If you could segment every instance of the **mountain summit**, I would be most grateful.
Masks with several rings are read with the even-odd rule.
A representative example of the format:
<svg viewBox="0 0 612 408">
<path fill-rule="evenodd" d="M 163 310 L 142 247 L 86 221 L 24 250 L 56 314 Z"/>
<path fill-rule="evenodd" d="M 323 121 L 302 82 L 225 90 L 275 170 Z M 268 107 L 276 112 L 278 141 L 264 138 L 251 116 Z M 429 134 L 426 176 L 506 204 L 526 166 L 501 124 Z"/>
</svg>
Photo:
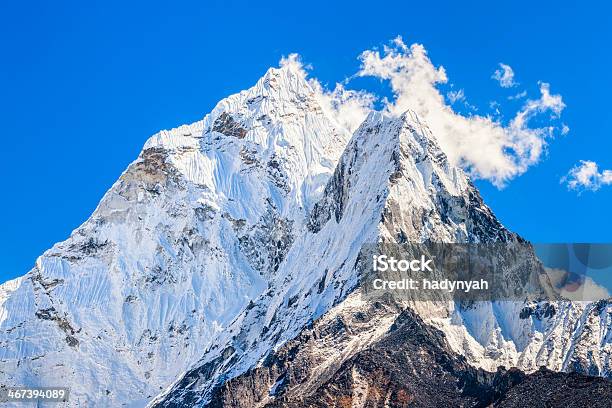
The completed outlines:
<svg viewBox="0 0 612 408">
<path fill-rule="evenodd" d="M 502 365 L 535 372 L 540 366 L 609 377 L 610 367 L 612 307 L 609 302 L 585 303 L 557 302 L 553 314 L 524 314 L 524 302 L 484 302 L 465 307 L 449 302 L 373 302 L 362 296 L 363 248 L 375 242 L 514 242 L 522 239 L 501 225 L 462 170 L 451 165 L 427 126 L 411 111 L 395 118 L 373 111 L 351 136 L 327 115 L 303 74 L 290 66 L 270 70 L 251 88 L 222 100 L 202 121 L 154 135 L 102 200 L 92 216 L 67 239 L 44 253 L 29 273 L 0 287 L 0 377 L 3 385 L 70 386 L 70 406 L 168 406 L 217 405 L 253 407 L 294 401 L 297 395 L 314 398 L 346 373 L 346 363 L 358 368 L 357 359 L 398 333 L 426 333 L 439 340 L 434 349 L 461 359 L 457 369 L 478 386 L 478 368 L 495 372 Z"/>
</svg>

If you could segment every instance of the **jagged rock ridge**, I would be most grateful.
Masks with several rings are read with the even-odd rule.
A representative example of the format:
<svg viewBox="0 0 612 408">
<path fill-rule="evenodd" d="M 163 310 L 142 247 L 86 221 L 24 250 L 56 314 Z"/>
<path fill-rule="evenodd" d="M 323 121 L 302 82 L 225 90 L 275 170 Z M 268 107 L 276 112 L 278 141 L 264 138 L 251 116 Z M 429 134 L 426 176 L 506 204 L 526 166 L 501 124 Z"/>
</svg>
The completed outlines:
<svg viewBox="0 0 612 408">
<path fill-rule="evenodd" d="M 383 337 L 368 347 L 359 351 L 325 375 L 317 375 L 314 383 L 308 381 L 316 369 L 316 362 L 310 358 L 308 350 L 322 337 L 341 338 L 343 332 L 365 326 L 369 317 L 377 314 L 378 310 L 396 306 L 392 304 L 373 302 L 368 313 L 352 314 L 305 330 L 262 364 L 233 379 L 226 382 L 216 389 L 211 399 L 210 407 L 282 407 L 286 408 L 319 407 L 428 407 L 451 406 L 479 407 L 498 406 L 584 406 L 605 407 L 612 397 L 612 385 L 608 380 L 576 374 L 557 373 L 543 369 L 529 376 L 517 369 L 499 369 L 493 373 L 470 366 L 464 357 L 453 352 L 446 341 L 444 334 L 428 325 L 409 309 L 403 310 Z"/>
<path fill-rule="evenodd" d="M 222 100 L 204 120 L 150 137 L 138 159 L 134 161 L 105 195 L 92 216 L 67 239 L 44 253 L 30 272 L 18 280 L 2 285 L 0 324 L 0 377 L 2 384 L 40 386 L 59 383 L 70 385 L 72 406 L 94 405 L 99 406 L 144 405 L 189 366 L 220 331 L 263 290 L 286 254 L 312 203 L 318 199 L 349 135 L 324 115 L 311 88 L 295 71 L 286 68 L 269 70 L 253 88 Z"/>
<path fill-rule="evenodd" d="M 148 403 L 171 406 L 211 403 L 221 386 L 274 358 L 273 352 L 300 339 L 313 323 L 346 325 L 340 336 L 321 336 L 304 356 L 316 368 L 299 385 L 311 391 L 337 372 L 337 368 L 384 337 L 406 307 L 443 332 L 452 352 L 464 356 L 467 363 L 494 371 L 500 364 L 534 371 L 539 365 L 606 375 L 610 373 L 610 305 L 558 303 L 553 316 L 535 313 L 521 317 L 524 303 L 484 304 L 465 310 L 451 303 L 398 304 L 367 313 L 373 305 L 360 297 L 360 277 L 366 265 L 360 250 L 372 242 L 483 242 L 521 239 L 500 224 L 463 172 L 449 164 L 430 131 L 411 111 L 395 119 L 373 112 L 351 138 L 325 113 L 301 72 L 288 67 L 268 71 L 253 88 L 223 100 L 202 121 L 155 135 L 102 200 L 93 215 L 65 241 L 46 251 L 26 276 L 0 287 L 0 380 L 6 385 L 71 385 L 71 406 L 143 406 Z M 268 392 L 271 402 L 282 388 L 275 378 Z M 354 313 L 357 318 L 343 324 L 345 313 Z"/>
<path fill-rule="evenodd" d="M 297 238 L 266 292 L 236 319 L 183 377 L 155 401 L 156 406 L 206 405 L 215 403 L 215 393 L 227 381 L 261 366 L 281 347 L 296 338 L 314 321 L 326 321 L 344 313 L 346 309 L 365 315 L 370 303 L 360 298 L 360 280 L 367 262 L 362 256 L 363 246 L 373 242 L 481 242 L 522 241 L 520 237 L 506 230 L 484 204 L 477 191 L 462 171 L 449 165 L 430 132 L 412 112 L 407 113 L 398 118 L 388 118 L 376 113 L 369 116 L 350 141 L 325 189 L 323 196 L 310 213 L 305 231 Z M 321 380 L 353 355 L 384 336 L 401 309 L 412 308 L 427 322 L 443 331 L 453 352 L 464 356 L 470 364 L 494 371 L 501 365 L 533 371 L 544 365 L 559 370 L 567 368 L 567 361 L 578 360 L 581 373 L 609 374 L 610 332 L 610 306 L 608 301 L 593 314 L 593 306 L 561 301 L 551 308 L 549 303 L 536 306 L 556 312 L 520 316 L 527 306 L 522 302 L 480 302 L 465 308 L 450 301 L 442 302 L 410 302 L 382 312 L 361 330 L 350 324 L 340 337 L 305 348 L 304 365 L 316 367 L 298 385 L 299 392 L 311 391 Z M 280 379 L 276 378 L 269 386 L 267 403 L 274 399 Z M 587 327 L 581 325 L 589 315 Z"/>
</svg>

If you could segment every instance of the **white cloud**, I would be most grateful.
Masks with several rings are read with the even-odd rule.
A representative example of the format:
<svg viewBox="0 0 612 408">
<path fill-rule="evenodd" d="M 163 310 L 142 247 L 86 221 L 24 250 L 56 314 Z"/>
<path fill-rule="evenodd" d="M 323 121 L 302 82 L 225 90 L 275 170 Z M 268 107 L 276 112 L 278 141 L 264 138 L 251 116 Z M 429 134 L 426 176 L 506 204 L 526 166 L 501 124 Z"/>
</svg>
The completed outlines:
<svg viewBox="0 0 612 408">
<path fill-rule="evenodd" d="M 553 117 L 558 118 L 565 107 L 565 104 L 561 95 L 550 95 L 550 85 L 544 82 L 540 82 L 540 98 L 535 100 L 529 99 L 512 120 L 511 126 L 519 129 L 523 129 L 531 118 L 540 113 L 551 111 Z"/>
<path fill-rule="evenodd" d="M 540 82 L 540 87 L 541 97 L 537 100 L 528 100 L 522 109 L 513 120 L 517 126 L 523 126 L 528 119 L 539 113 L 543 113 L 547 111 L 552 111 L 553 116 L 558 118 L 563 110 L 567 106 L 563 103 L 561 95 L 550 95 L 550 86 L 548 83 Z"/>
<path fill-rule="evenodd" d="M 562 183 L 566 183 L 569 190 L 575 190 L 579 192 L 586 190 L 595 191 L 599 190 L 603 186 L 612 184 L 612 170 L 604 170 L 600 172 L 597 163 L 590 161 L 581 160 L 579 164 L 573 167 L 561 180 Z"/>
<path fill-rule="evenodd" d="M 427 123 L 452 162 L 465 168 L 472 177 L 487 179 L 500 188 L 509 180 L 523 173 L 532 165 L 538 162 L 544 151 L 546 141 L 552 134 L 552 127 L 534 128 L 529 127 L 529 120 L 536 115 L 548 111 L 557 117 L 565 107 L 560 96 L 551 94 L 549 85 L 544 83 L 540 85 L 541 97 L 536 100 L 528 100 L 507 126 L 487 116 L 473 115 L 467 117 L 457 113 L 447 104 L 439 90 L 439 85 L 449 81 L 444 67 L 435 67 L 430 60 L 424 47 L 418 43 L 407 47 L 398 36 L 393 46 L 384 47 L 383 52 L 376 50 L 369 50 L 362 53 L 360 57 L 362 64 L 358 76 L 370 76 L 389 81 L 395 99 L 386 103 L 385 110 L 389 113 L 398 115 L 409 109 L 413 110 Z"/>
<path fill-rule="evenodd" d="M 406 45 L 400 36 L 382 50 L 366 50 L 360 56 L 361 66 L 356 76 L 365 77 L 369 76 L 388 81 L 394 97 L 389 100 L 364 91 L 348 90 L 343 84 L 336 84 L 333 90 L 329 90 L 316 79 L 308 79 L 322 107 L 337 123 L 351 132 L 357 128 L 377 101 L 382 102 L 382 110 L 388 114 L 399 115 L 408 110 L 414 111 L 427 123 L 451 162 L 465 169 L 472 178 L 486 179 L 501 188 L 510 180 L 525 172 L 531 166 L 538 162 L 544 153 L 547 141 L 558 130 L 552 126 L 534 127 L 530 125 L 531 119 L 546 112 L 551 112 L 550 119 L 558 118 L 565 106 L 560 95 L 551 94 L 549 84 L 540 83 L 540 98 L 526 100 L 519 112 L 506 124 L 501 122 L 500 104 L 496 103 L 490 107 L 496 111 L 494 117 L 475 114 L 476 108 L 469 104 L 462 89 L 444 95 L 439 88 L 448 81 L 444 67 L 433 65 L 424 47 L 419 44 Z M 295 53 L 281 60 L 281 65 L 293 67 L 306 77 L 306 68 Z M 455 112 L 451 104 L 460 101 L 471 110 L 468 116 Z M 502 78 L 508 72 L 512 75 L 511 69 L 500 74 Z"/>
<path fill-rule="evenodd" d="M 447 97 L 452 105 L 459 101 L 464 101 L 465 99 L 464 91 L 465 90 L 461 89 L 457 91 L 450 91 L 447 93 Z"/>
<path fill-rule="evenodd" d="M 338 124 L 346 129 L 351 133 L 354 132 L 373 108 L 373 104 L 376 99 L 373 95 L 363 91 L 348 90 L 341 84 L 337 83 L 333 91 L 328 91 L 315 79 L 311 79 L 310 83 L 316 93 L 316 97 L 322 108 L 329 116 L 335 119 Z"/>
<path fill-rule="evenodd" d="M 315 97 L 327 115 L 335 120 L 337 124 L 344 128 L 351 133 L 357 128 L 372 109 L 376 97 L 373 95 L 364 91 L 347 90 L 342 84 L 337 83 L 334 89 L 330 91 L 323 86 L 316 78 L 309 78 L 308 81 L 315 93 Z M 282 57 L 280 61 L 281 67 L 288 67 L 302 77 L 307 78 L 307 70 L 313 69 L 311 65 L 304 65 L 299 55 L 294 53 L 286 57 Z"/>
<path fill-rule="evenodd" d="M 517 85 L 514 81 L 514 72 L 512 68 L 507 64 L 499 63 L 500 69 L 498 69 L 493 73 L 492 78 L 498 81 L 501 87 L 508 88 L 513 87 Z"/>
<path fill-rule="evenodd" d="M 561 133 L 562 135 L 566 135 L 568 134 L 570 130 L 569 126 L 568 126 L 564 123 L 562 124 Z"/>
<path fill-rule="evenodd" d="M 496 101 L 490 101 L 489 103 L 489 107 L 492 111 L 493 110 L 495 116 L 501 116 L 501 110 L 500 112 L 501 105 Z"/>
<path fill-rule="evenodd" d="M 281 67 L 287 67 L 291 69 L 291 71 L 305 78 L 307 77 L 307 70 L 312 70 L 312 65 L 308 64 L 304 65 L 299 54 L 295 53 L 292 53 L 287 56 L 282 56 L 279 62 Z"/>
<path fill-rule="evenodd" d="M 526 90 L 522 90 L 524 91 L 518 93 L 514 95 L 508 96 L 507 100 L 516 100 L 521 99 L 527 96 L 527 92 Z"/>
</svg>

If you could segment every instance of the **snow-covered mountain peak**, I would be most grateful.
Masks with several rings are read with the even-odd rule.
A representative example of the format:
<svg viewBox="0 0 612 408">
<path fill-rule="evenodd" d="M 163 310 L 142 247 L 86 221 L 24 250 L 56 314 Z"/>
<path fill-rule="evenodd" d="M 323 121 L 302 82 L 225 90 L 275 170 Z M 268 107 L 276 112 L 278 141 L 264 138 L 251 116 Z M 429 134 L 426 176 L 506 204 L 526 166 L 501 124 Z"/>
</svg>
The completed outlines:
<svg viewBox="0 0 612 408">
<path fill-rule="evenodd" d="M 366 200 L 374 196 L 385 209 L 383 217 L 394 231 L 387 231 L 391 236 L 383 235 L 384 239 L 396 239 L 403 241 L 421 242 L 426 239 L 435 239 L 442 242 L 461 242 L 467 240 L 469 206 L 476 206 L 497 224 L 499 231 L 504 229 L 484 204 L 462 170 L 450 164 L 430 130 L 413 111 L 408 111 L 399 116 L 390 116 L 373 111 L 356 131 L 341 158 L 331 181 L 327 186 L 323 199 L 315 207 L 310 216 L 309 226 L 314 231 L 319 230 L 333 212 L 338 222 L 351 195 L 358 194 L 364 196 L 356 200 Z M 400 219 L 389 218 L 395 208 L 403 208 Z"/>
<path fill-rule="evenodd" d="M 201 358 L 160 400 L 167 398 L 160 406 L 171 406 L 178 401 L 188 404 L 207 400 L 220 380 L 238 375 L 264 360 L 266 355 L 294 337 L 308 324 L 344 302 L 363 302 L 355 292 L 360 284 L 366 262 L 364 255 L 366 248 L 378 242 L 421 242 L 429 239 L 438 242 L 466 242 L 470 233 L 477 239 L 494 239 L 500 231 L 507 233 L 481 202 L 471 197 L 472 188 L 463 172 L 449 165 L 431 133 L 412 111 L 395 117 L 372 111 L 357 130 L 346 147 L 319 200 L 310 211 L 306 228 L 299 234 L 268 284 L 268 289 L 255 299 L 215 340 Z M 469 226 L 470 222 L 483 228 L 477 229 Z M 383 328 L 371 335 L 381 335 Z"/>
<path fill-rule="evenodd" d="M 377 112 L 371 112 L 349 141 L 320 199 L 310 211 L 306 227 L 297 237 L 268 284 L 268 289 L 250 303 L 212 343 L 199 361 L 150 405 L 163 407 L 189 405 L 214 406 L 220 389 L 228 381 L 278 361 L 276 352 L 288 347 L 292 355 L 295 343 L 316 343 L 315 347 L 308 347 L 306 362 L 295 360 L 296 373 L 311 363 L 315 374 L 307 376 L 276 373 L 263 380 L 261 399 L 249 400 L 245 406 L 263 406 L 281 393 L 286 383 L 295 380 L 306 395 L 320 380 L 340 366 L 356 350 L 364 349 L 386 333 L 402 307 L 412 307 L 427 322 L 443 329 L 453 349 L 474 364 L 494 371 L 500 365 L 513 365 L 533 370 L 539 363 L 557 367 L 567 353 L 564 344 L 556 344 L 558 355 L 544 355 L 544 337 L 563 324 L 564 316 L 546 321 L 546 328 L 541 331 L 542 322 L 520 317 L 524 302 L 486 302 L 466 309 L 450 301 L 404 303 L 370 312 L 373 303 L 361 296 L 362 285 L 368 285 L 364 272 L 369 266 L 367 250 L 372 244 L 382 242 L 396 243 L 433 242 L 443 243 L 516 241 L 521 238 L 504 228 L 484 202 L 463 171 L 450 164 L 429 129 L 414 113 L 409 111 L 399 116 L 390 116 Z M 322 322 L 330 323 L 330 330 L 318 337 L 305 334 L 307 328 Z M 583 312 L 563 310 L 565 314 L 573 313 L 572 326 Z M 353 325 L 344 316 L 361 316 Z M 606 365 L 598 360 L 597 367 Z M 601 327 L 598 320 L 593 327 Z"/>
<path fill-rule="evenodd" d="M 281 99 L 287 101 L 296 96 L 309 98 L 314 97 L 314 91 L 306 79 L 304 72 L 298 69 L 291 64 L 286 64 L 279 67 L 272 67 L 268 69 L 262 78 L 258 82 L 256 87 L 266 91 L 269 97 Z"/>
<path fill-rule="evenodd" d="M 270 70 L 250 88 L 221 100 L 201 121 L 158 133 L 147 141 L 143 150 L 103 198 L 93 215 L 65 241 L 45 252 L 27 275 L 0 288 L 0 382 L 16 386 L 71 385 L 70 406 L 143 406 L 166 388 L 169 407 L 174 401 L 203 403 L 219 384 L 254 367 L 297 336 L 315 320 L 338 321 L 343 332 L 342 314 L 354 314 L 365 334 L 349 338 L 349 343 L 330 341 L 312 350 L 338 357 L 317 359 L 317 366 L 327 369 L 386 333 L 398 310 L 375 312 L 381 322 L 362 320 L 360 311 L 373 305 L 358 295 L 363 266 L 362 247 L 379 242 L 478 242 L 516 239 L 497 220 L 463 172 L 449 163 L 430 130 L 412 111 L 393 117 L 373 111 L 351 138 L 324 111 L 303 73 L 290 64 Z M 537 343 L 532 354 L 513 351 L 515 338 L 527 345 L 531 321 L 522 324 L 509 336 L 499 330 L 490 335 L 479 316 L 444 307 L 437 314 L 425 307 L 422 316 L 445 330 L 457 350 L 479 365 L 495 368 L 499 362 L 531 367 L 540 362 L 533 357 L 544 345 Z M 502 313 L 482 313 L 496 330 L 507 325 L 496 316 L 518 321 L 522 303 Z M 570 305 L 564 309 L 574 323 L 584 314 Z M 545 365 L 570 356 L 566 353 L 540 359 Z M 580 350 L 590 352 L 595 344 L 589 336 Z M 511 350 L 502 358 L 495 357 L 499 351 Z"/>
<path fill-rule="evenodd" d="M 197 139 L 202 138 L 213 132 L 223 133 L 227 136 L 249 140 L 266 146 L 265 139 L 257 136 L 261 134 L 253 129 L 259 127 L 269 128 L 274 125 L 295 123 L 305 119 L 309 114 L 316 116 L 322 121 L 322 110 L 317 102 L 314 90 L 306 79 L 304 73 L 289 64 L 276 68 L 269 68 L 266 72 L 251 88 L 229 96 L 219 101 L 210 113 L 201 120 L 191 125 L 183 126 L 167 131 L 162 131 L 150 138 L 144 148 L 159 146 L 171 148 L 178 146 L 181 142 L 190 144 L 180 136 L 190 136 Z M 346 141 L 350 135 L 341 129 L 336 130 Z M 328 140 L 321 143 L 326 145 Z"/>
<path fill-rule="evenodd" d="M 168 154 L 168 160 L 189 181 L 216 193 L 223 192 L 222 201 L 233 201 L 237 206 L 266 207 L 265 197 L 272 196 L 275 205 L 283 214 L 287 203 L 298 212 L 285 215 L 300 223 L 305 213 L 318 198 L 327 178 L 331 173 L 350 135 L 324 113 L 303 73 L 289 65 L 278 68 L 271 68 L 251 88 L 221 100 L 203 120 L 190 125 L 159 133 L 148 140 L 144 149 L 161 148 Z M 235 208 L 236 216 L 240 215 L 246 209 Z M 263 195 L 260 189 L 276 190 Z M 252 194 L 254 199 L 244 199 Z"/>
<path fill-rule="evenodd" d="M 293 243 L 312 204 L 318 200 L 349 136 L 324 114 L 306 80 L 289 67 L 269 70 L 253 87 L 223 99 L 203 120 L 156 134 L 146 142 L 142 152 L 105 195 L 93 215 L 65 241 L 55 245 L 38 259 L 35 267 L 18 282 L 0 294 L 3 304 L 0 311 L 0 378 L 4 384 L 47 384 L 58 380 L 70 385 L 74 406 L 104 401 L 110 405 L 151 398 L 188 366 L 212 340 L 254 298 L 263 292 Z M 118 387 L 107 389 L 105 384 L 112 375 Z M 101 362 L 113 362 L 117 367 L 108 367 Z"/>
</svg>

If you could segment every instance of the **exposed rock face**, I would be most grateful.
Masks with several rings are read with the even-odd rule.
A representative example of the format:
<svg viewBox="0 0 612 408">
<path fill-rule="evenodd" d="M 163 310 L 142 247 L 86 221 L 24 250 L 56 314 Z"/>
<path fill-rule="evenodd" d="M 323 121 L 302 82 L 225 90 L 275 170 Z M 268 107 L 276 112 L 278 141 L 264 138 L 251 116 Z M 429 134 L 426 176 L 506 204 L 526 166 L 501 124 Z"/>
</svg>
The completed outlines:
<svg viewBox="0 0 612 408">
<path fill-rule="evenodd" d="M 221 133 L 227 136 L 237 137 L 237 138 L 241 139 L 245 137 L 247 133 L 246 129 L 240 126 L 240 124 L 234 120 L 230 114 L 224 112 L 214 121 L 213 125 L 212 130 L 216 132 Z"/>
<path fill-rule="evenodd" d="M 428 324 L 441 330 L 452 353 L 463 356 L 466 363 L 495 372 L 498 366 L 516 367 L 533 372 L 543 365 L 559 370 L 568 368 L 568 362 L 576 359 L 584 364 L 570 367 L 584 373 L 609 373 L 610 337 L 610 310 L 606 302 L 603 307 L 560 301 L 532 305 L 519 301 L 476 302 L 465 305 L 442 299 L 436 302 L 400 302 L 380 310 L 375 319 L 377 324 L 351 325 L 354 319 L 346 315 L 347 311 L 367 316 L 371 314 L 369 301 L 359 294 L 367 261 L 361 252 L 371 242 L 523 242 L 521 238 L 505 229 L 494 216 L 462 171 L 449 165 L 429 131 L 411 112 L 398 118 L 389 118 L 373 113 L 357 131 L 347 146 L 319 202 L 313 207 L 304 231 L 298 236 L 265 292 L 228 327 L 190 370 L 153 404 L 160 406 L 203 405 L 215 403 L 219 390 L 227 381 L 247 373 L 245 383 L 263 382 L 253 388 L 237 388 L 235 394 L 248 403 L 266 404 L 274 402 L 276 393 L 285 387 L 285 375 L 301 377 L 294 395 L 308 395 L 339 367 L 386 335 L 387 330 L 405 308 L 410 308 Z M 305 342 L 304 351 L 286 351 L 293 356 L 308 353 L 286 374 L 273 365 L 269 372 L 256 369 L 270 359 L 271 351 L 296 342 Z M 331 338 L 311 334 L 308 328 L 314 321 L 330 327 L 324 331 L 333 333 L 337 324 L 344 328 L 342 334 Z M 523 311 L 531 307 L 545 312 L 529 314 Z M 220 398 L 231 406 L 231 395 Z M 508 279 L 521 279 L 515 275 L 507 275 Z"/>
<path fill-rule="evenodd" d="M 609 403 L 612 393 L 612 383 L 608 380 L 576 374 L 557 373 L 544 369 L 528 375 L 516 369 L 508 370 L 501 368 L 493 374 L 470 366 L 464 357 L 456 354 L 450 348 L 443 333 L 426 324 L 409 309 L 400 314 L 384 336 L 370 346 L 360 351 L 325 375 L 317 375 L 314 383 L 309 381 L 317 369 L 309 355 L 314 352 L 313 343 L 322 336 L 342 337 L 341 333 L 359 325 L 339 319 L 322 326 L 307 330 L 257 367 L 217 388 L 211 399 L 209 407 L 282 407 L 286 408 L 321 407 L 429 407 L 450 406 L 483 407 L 494 405 L 503 407 L 526 406 L 587 406 L 602 407 Z M 376 304 L 372 308 L 384 308 L 390 305 Z M 368 315 L 358 315 L 358 320 L 368 319 Z"/>
<path fill-rule="evenodd" d="M 574 380 L 562 376 L 538 374 L 526 377 L 518 372 L 486 374 L 502 365 L 532 371 L 544 367 L 610 377 L 612 303 L 608 301 L 584 304 L 566 301 L 540 302 L 484 302 L 465 305 L 449 301 L 429 302 L 372 301 L 361 294 L 367 262 L 363 249 L 372 243 L 437 242 L 522 242 L 521 238 L 502 227 L 463 171 L 450 165 L 428 128 L 411 112 L 392 118 L 373 112 L 351 138 L 324 113 L 304 76 L 288 67 L 271 70 L 252 88 L 221 101 L 201 122 L 156 134 L 101 201 L 94 214 L 67 239 L 44 253 L 27 275 L 0 287 L 0 382 L 5 385 L 53 386 L 59 383 L 71 386 L 70 406 L 171 406 L 240 405 L 344 404 L 357 398 L 361 386 L 365 406 L 380 404 L 388 394 L 401 403 L 437 398 L 442 403 L 472 405 L 515 399 L 504 384 Z M 382 348 L 404 343 L 407 351 L 428 356 L 421 361 L 400 352 L 385 353 Z M 401 367 L 412 367 L 418 374 L 406 379 Z M 417 393 L 429 381 L 429 392 Z"/>
<path fill-rule="evenodd" d="M 93 215 L 65 241 L 54 246 L 38 259 L 34 268 L 21 279 L 2 285 L 0 292 L 0 382 L 5 385 L 70 385 L 72 406 L 119 406 L 123 404 L 142 406 L 185 371 L 218 334 L 257 296 L 267 289 L 267 282 L 285 257 L 313 202 L 317 201 L 349 136 L 324 116 L 309 85 L 292 70 L 272 68 L 254 87 L 221 101 L 202 121 L 155 135 L 146 144 L 139 158 L 131 164 L 102 200 Z"/>
</svg>

